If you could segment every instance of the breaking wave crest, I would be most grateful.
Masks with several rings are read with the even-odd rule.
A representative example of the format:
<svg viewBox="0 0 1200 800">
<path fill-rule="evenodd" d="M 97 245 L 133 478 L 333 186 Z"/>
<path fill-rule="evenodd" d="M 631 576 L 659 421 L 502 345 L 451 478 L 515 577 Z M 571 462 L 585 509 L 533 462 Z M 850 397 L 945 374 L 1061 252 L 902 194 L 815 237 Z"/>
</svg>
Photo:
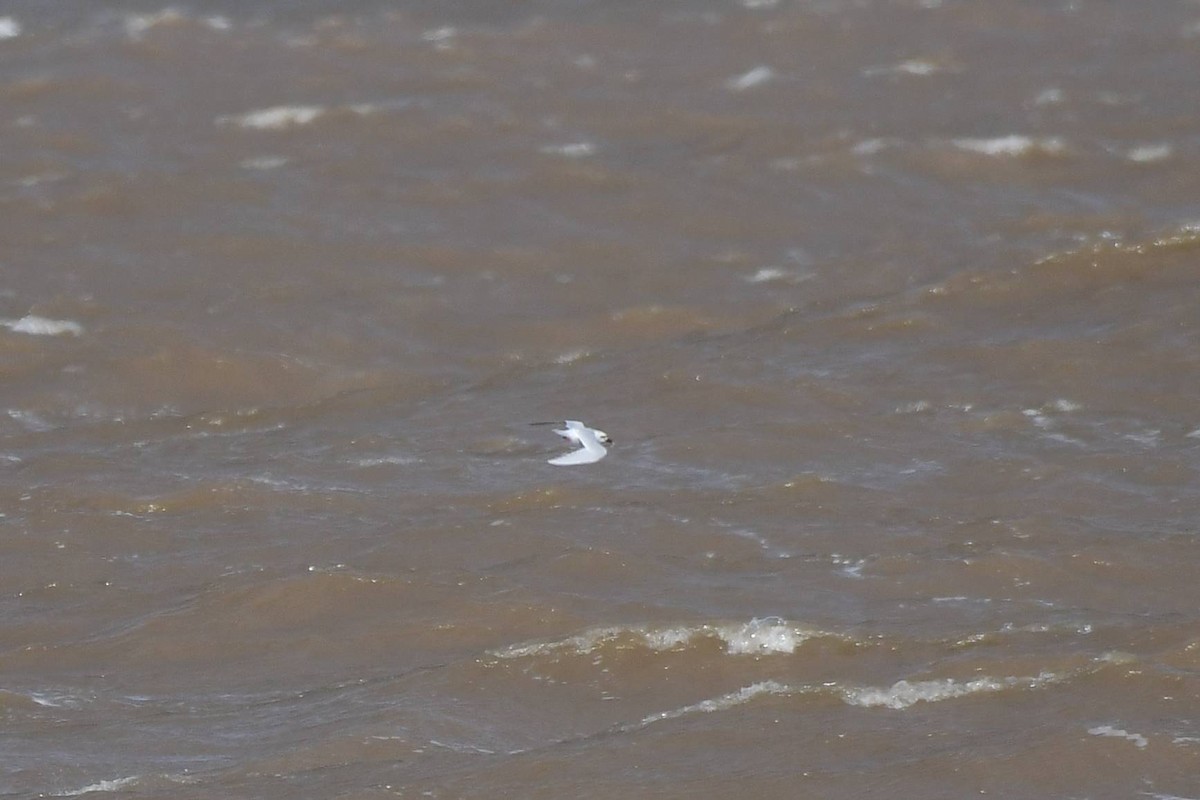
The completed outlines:
<svg viewBox="0 0 1200 800">
<path fill-rule="evenodd" d="M 935 702 L 978 694 L 997 692 L 1007 689 L 1022 688 L 1033 689 L 1063 680 L 1065 676 L 1044 672 L 1034 677 L 1006 677 L 1002 678 L 984 677 L 965 682 L 951 679 L 916 681 L 901 680 L 888 687 L 848 687 L 841 690 L 842 699 L 848 704 L 865 707 L 883 707 L 900 710 L 922 702 Z"/>
<path fill-rule="evenodd" d="M 835 636 L 830 633 L 797 625 L 778 618 L 755 619 L 745 623 L 729 623 L 665 626 L 638 625 L 597 627 L 563 639 L 519 644 L 490 652 L 496 658 L 511 659 L 568 653 L 578 655 L 586 654 L 611 646 L 620 648 L 643 647 L 655 651 L 677 651 L 704 643 L 719 642 L 729 655 L 755 655 L 790 654 L 806 641 L 813 638 Z"/>
</svg>

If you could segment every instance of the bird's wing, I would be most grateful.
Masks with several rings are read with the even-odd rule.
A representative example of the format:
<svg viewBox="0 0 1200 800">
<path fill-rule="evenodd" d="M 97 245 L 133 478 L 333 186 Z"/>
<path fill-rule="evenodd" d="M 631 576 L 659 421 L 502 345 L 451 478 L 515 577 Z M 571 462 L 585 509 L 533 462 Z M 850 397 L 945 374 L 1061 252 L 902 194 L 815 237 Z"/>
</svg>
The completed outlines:
<svg viewBox="0 0 1200 800">
<path fill-rule="evenodd" d="M 580 432 L 587 429 L 583 422 L 569 420 L 565 422 L 566 427 L 562 429 L 556 429 L 552 432 L 572 442 L 580 442 Z M 547 422 L 534 422 L 529 424 L 533 426 L 545 426 L 562 424 L 563 423 L 545 421 Z"/>
<path fill-rule="evenodd" d="M 589 447 L 584 447 L 549 460 L 547 463 L 554 465 L 576 465 L 596 462 L 605 457 L 607 453 L 602 447 L 591 448 Z"/>
<path fill-rule="evenodd" d="M 585 438 L 591 433 L 590 429 L 581 421 L 573 420 L 565 420 L 565 428 L 554 432 L 562 437 L 580 444 L 586 446 Z"/>
</svg>

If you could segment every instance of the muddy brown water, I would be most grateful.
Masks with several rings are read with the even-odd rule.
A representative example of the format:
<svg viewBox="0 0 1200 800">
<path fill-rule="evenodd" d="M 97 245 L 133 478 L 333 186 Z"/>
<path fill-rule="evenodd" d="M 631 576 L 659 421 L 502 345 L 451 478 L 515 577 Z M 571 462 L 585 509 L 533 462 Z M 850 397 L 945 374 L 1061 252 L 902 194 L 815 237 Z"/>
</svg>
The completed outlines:
<svg viewBox="0 0 1200 800">
<path fill-rule="evenodd" d="M 1193 2 L 899 0 L 465 3 L 198 2 L 175 5 L 12 2 L 0 10 L 0 796 L 231 798 L 731 798 L 1200 798 L 1200 747 L 1200 6 Z M 571 469 L 546 464 L 563 446 L 539 421 L 569 418 L 604 428 L 617 442 L 602 462 Z"/>
</svg>

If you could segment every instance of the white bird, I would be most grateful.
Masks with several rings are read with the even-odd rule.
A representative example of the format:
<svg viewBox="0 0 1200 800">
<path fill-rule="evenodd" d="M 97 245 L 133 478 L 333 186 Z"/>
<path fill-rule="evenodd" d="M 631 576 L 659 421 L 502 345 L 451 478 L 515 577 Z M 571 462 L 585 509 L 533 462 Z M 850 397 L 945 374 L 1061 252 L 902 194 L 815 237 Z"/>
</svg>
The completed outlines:
<svg viewBox="0 0 1200 800">
<path fill-rule="evenodd" d="M 593 463 L 602 459 L 607 455 L 606 445 L 612 445 L 612 440 L 608 434 L 600 430 L 587 427 L 584 423 L 576 420 L 565 420 L 565 428 L 553 431 L 565 439 L 579 444 L 581 448 L 551 459 L 547 463 L 554 465 L 573 465 Z M 532 423 L 538 425 L 549 425 L 558 423 Z"/>
</svg>

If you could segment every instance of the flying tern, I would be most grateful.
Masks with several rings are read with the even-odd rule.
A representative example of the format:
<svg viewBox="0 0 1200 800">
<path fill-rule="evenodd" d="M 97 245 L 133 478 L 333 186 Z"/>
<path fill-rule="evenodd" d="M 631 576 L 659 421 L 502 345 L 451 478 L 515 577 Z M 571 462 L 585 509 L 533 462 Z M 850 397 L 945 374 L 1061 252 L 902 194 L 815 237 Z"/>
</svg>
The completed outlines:
<svg viewBox="0 0 1200 800">
<path fill-rule="evenodd" d="M 565 428 L 553 431 L 558 435 L 569 441 L 579 444 L 581 448 L 549 460 L 547 463 L 554 465 L 575 465 L 592 463 L 600 460 L 607 455 L 606 445 L 612 445 L 612 440 L 608 434 L 600 430 L 587 427 L 584 423 L 576 420 L 565 420 Z M 532 423 L 538 425 L 553 425 L 557 422 Z"/>
</svg>

